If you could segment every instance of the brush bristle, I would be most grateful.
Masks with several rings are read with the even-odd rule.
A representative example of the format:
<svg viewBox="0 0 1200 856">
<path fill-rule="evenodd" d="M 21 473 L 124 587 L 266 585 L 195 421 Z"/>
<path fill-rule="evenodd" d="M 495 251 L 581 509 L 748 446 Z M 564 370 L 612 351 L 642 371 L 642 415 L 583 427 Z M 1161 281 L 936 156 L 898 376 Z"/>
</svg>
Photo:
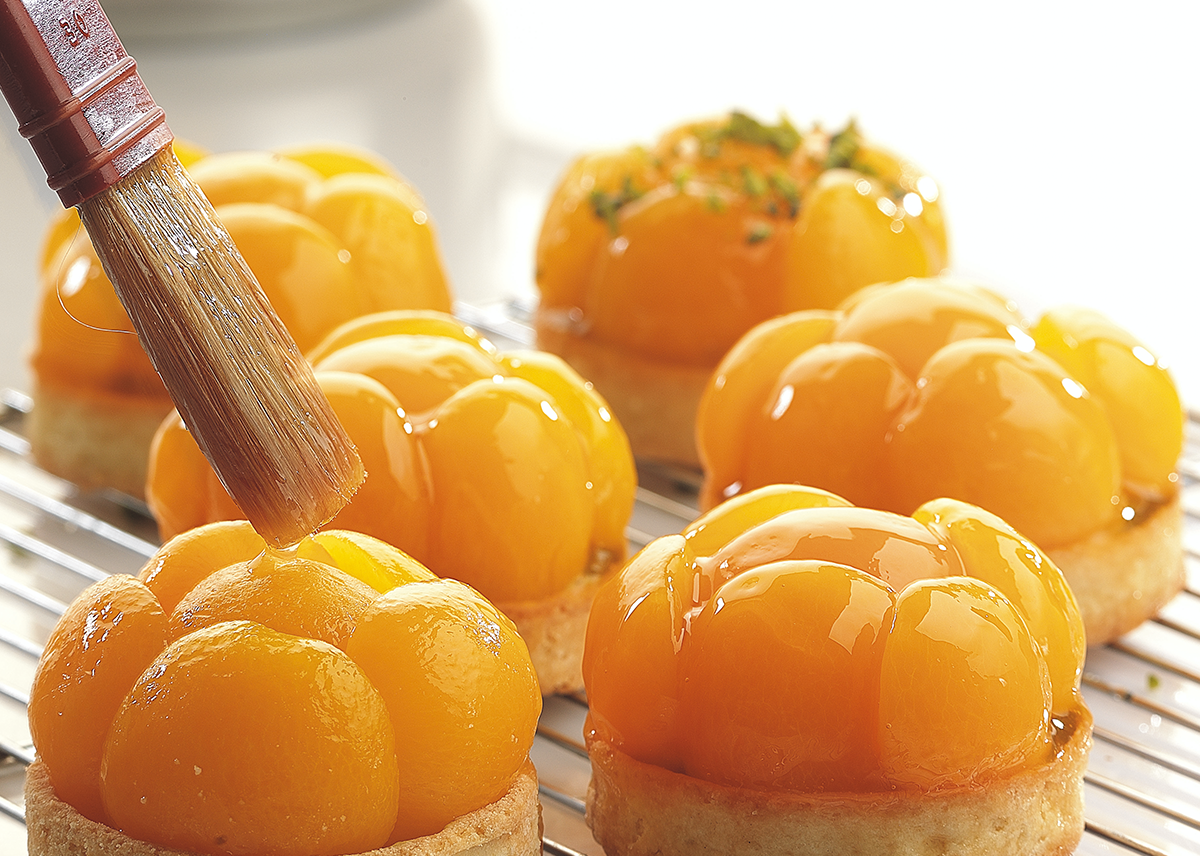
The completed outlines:
<svg viewBox="0 0 1200 856">
<path fill-rule="evenodd" d="M 361 461 L 295 345 L 208 202 L 168 148 L 109 189 L 79 206 L 82 221 L 143 345 L 183 419 L 229 493 L 265 540 L 277 546 L 291 545 L 332 518 L 357 489 L 364 476 Z"/>
</svg>

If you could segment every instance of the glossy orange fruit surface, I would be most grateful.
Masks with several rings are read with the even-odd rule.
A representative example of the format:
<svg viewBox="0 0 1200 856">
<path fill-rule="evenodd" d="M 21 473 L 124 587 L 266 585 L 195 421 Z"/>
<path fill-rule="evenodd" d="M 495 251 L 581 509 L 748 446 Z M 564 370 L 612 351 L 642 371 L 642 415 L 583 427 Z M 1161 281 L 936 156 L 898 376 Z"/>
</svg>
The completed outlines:
<svg viewBox="0 0 1200 856">
<path fill-rule="evenodd" d="M 1008 769 L 1047 760 L 1051 751 L 1049 724 L 1052 703 L 1047 667 L 1029 633 L 1026 621 L 998 591 L 970 577 L 915 582 L 897 595 L 895 619 L 881 663 L 878 734 L 881 738 L 881 769 L 888 782 L 930 789 L 947 785 L 966 786 Z"/>
<path fill-rule="evenodd" d="M 966 503 L 944 500 L 922 506 L 912 518 L 850 505 L 835 495 L 806 487 L 775 485 L 743 494 L 707 512 L 682 534 L 654 540 L 600 591 L 589 626 L 585 667 L 592 735 L 645 762 L 734 787 L 805 792 L 858 792 L 965 787 L 1048 761 L 1053 751 L 1053 717 L 1072 718 L 1082 710 L 1079 688 L 1085 636 L 1077 605 L 1058 570 L 1036 547 L 996 516 Z"/>
<path fill-rule="evenodd" d="M 545 391 L 522 379 L 476 381 L 444 402 L 424 439 L 439 500 L 433 512 L 431 565 L 451 577 L 471 582 L 502 602 L 530 600 L 562 589 L 587 568 L 595 508 L 589 489 L 588 463 L 576 431 Z"/>
<path fill-rule="evenodd" d="M 109 730 L 104 756 L 103 787 L 105 803 L 114 824 L 134 837 L 197 853 L 352 853 L 386 844 L 394 824 L 398 797 L 398 759 L 386 707 L 378 691 L 348 656 L 327 643 L 281 633 L 251 622 L 227 622 L 188 634 L 164 650 L 132 686 Z"/>
<path fill-rule="evenodd" d="M 1055 362 L 1037 351 L 1025 352 L 1003 339 L 979 339 L 953 343 L 938 351 L 923 368 L 919 389 L 890 425 L 889 505 L 905 511 L 934 496 L 949 496 L 976 503 L 1012 521 L 1037 544 L 1052 547 L 1072 542 L 1109 524 L 1117 513 L 1112 499 L 1120 493 L 1121 475 L 1117 445 L 1104 409 Z"/>
<path fill-rule="evenodd" d="M 399 773 L 399 808 L 393 840 L 405 840 L 439 831 L 452 819 L 495 800 L 508 788 L 514 773 L 529 754 L 533 734 L 523 717 L 540 712 L 541 702 L 537 681 L 524 644 L 512 623 L 474 590 L 453 580 L 430 580 L 401 585 L 376 600 L 359 619 L 346 650 L 379 690 L 387 706 L 395 733 L 397 757 L 403 760 Z"/>
<path fill-rule="evenodd" d="M 681 692 L 681 726 L 684 737 L 684 771 L 693 776 L 742 787 L 765 787 L 808 791 L 858 789 L 879 774 L 878 728 L 874 728 L 880 688 L 878 676 L 896 593 L 878 577 L 847 566 L 815 561 L 777 561 L 761 565 L 737 575 L 719 587 L 691 625 L 684 668 L 688 677 Z M 746 657 L 748 651 L 770 651 L 770 658 Z"/>
<path fill-rule="evenodd" d="M 46 762 L 57 795 L 91 820 L 106 822 L 100 786 L 102 752 L 108 729 L 131 685 L 167 643 L 167 616 L 148 588 L 132 577 L 117 574 L 84 590 L 68 608 L 47 640 L 29 698 L 29 727 L 39 756 Z"/>
<path fill-rule="evenodd" d="M 169 625 L 171 637 L 178 638 L 214 624 L 235 620 L 251 621 L 294 636 L 316 639 L 335 645 L 343 645 L 362 613 L 378 594 L 373 588 L 336 567 L 280 551 L 270 550 L 261 553 L 249 561 L 230 565 L 212 572 L 183 597 L 172 612 Z"/>
<path fill-rule="evenodd" d="M 47 643 L 29 701 L 31 731 L 58 795 L 89 817 L 156 845 L 209 854 L 343 855 L 438 831 L 454 818 L 480 808 L 504 793 L 527 758 L 542 702 L 527 648 L 510 623 L 480 595 L 463 584 L 439 579 L 407 554 L 361 533 L 333 529 L 305 539 L 290 553 L 272 552 L 245 522 L 220 522 L 168 541 L 135 578 L 117 575 L 91 587 L 68 609 Z"/>
<path fill-rule="evenodd" d="M 693 560 L 682 536 L 666 536 L 651 543 L 631 559 L 624 569 L 600 589 L 590 612 L 583 666 L 589 701 L 589 720 L 594 727 L 641 760 L 677 770 L 682 762 L 678 736 L 679 688 L 679 657 L 690 603 L 688 594 L 694 574 Z"/>
<path fill-rule="evenodd" d="M 1104 407 L 1117 441 L 1124 479 L 1139 492 L 1159 497 L 1172 495 L 1178 487 L 1175 469 L 1185 414 L 1176 388 L 1165 365 L 1131 334 L 1095 311 L 1076 307 L 1061 307 L 1045 313 L 1031 332 L 1037 345 L 1078 379 Z"/>
</svg>

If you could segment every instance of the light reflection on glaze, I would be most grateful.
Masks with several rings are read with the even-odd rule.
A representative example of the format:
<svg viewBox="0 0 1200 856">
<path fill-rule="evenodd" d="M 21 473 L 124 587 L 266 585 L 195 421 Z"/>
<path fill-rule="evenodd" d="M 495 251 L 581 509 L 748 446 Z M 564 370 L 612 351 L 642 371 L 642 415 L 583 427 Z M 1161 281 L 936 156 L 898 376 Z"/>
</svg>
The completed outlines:
<svg viewBox="0 0 1200 856">
<path fill-rule="evenodd" d="M 871 509 L 843 507 L 797 509 L 780 514 L 744 532 L 710 558 L 698 560 L 698 566 L 718 585 L 749 568 L 784 560 L 817 560 L 849 565 L 870 573 L 898 590 L 913 580 L 961 574 L 956 554 L 947 553 L 928 529 L 910 518 Z"/>
</svg>

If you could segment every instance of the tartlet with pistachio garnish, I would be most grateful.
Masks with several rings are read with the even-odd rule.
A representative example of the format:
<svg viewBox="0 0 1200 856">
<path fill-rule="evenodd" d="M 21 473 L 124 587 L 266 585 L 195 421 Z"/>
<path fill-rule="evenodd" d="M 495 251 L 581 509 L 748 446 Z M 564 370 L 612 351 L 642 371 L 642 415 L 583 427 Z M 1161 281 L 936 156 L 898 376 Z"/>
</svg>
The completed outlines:
<svg viewBox="0 0 1200 856">
<path fill-rule="evenodd" d="M 948 249 L 936 182 L 907 161 L 865 140 L 854 121 L 833 134 L 816 126 L 802 132 L 785 117 L 768 125 L 740 111 L 724 117 L 679 125 L 650 146 L 584 155 L 571 165 L 551 198 L 537 246 L 537 282 L 541 297 L 535 318 L 539 346 L 565 358 L 604 395 L 628 432 L 635 456 L 697 466 L 693 421 L 700 394 L 717 362 L 742 334 L 764 319 L 793 310 L 833 308 L 849 293 L 872 283 L 935 274 L 947 265 Z"/>
</svg>

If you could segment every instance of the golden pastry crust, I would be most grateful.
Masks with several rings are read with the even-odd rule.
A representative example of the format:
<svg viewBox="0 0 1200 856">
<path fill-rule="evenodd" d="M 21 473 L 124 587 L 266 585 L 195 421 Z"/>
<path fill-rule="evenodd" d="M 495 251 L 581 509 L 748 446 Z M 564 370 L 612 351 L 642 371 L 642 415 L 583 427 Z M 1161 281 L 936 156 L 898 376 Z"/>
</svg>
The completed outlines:
<svg viewBox="0 0 1200 856">
<path fill-rule="evenodd" d="M 453 821 L 439 833 L 373 850 L 357 856 L 532 856 L 541 852 L 541 818 L 536 773 L 528 760 L 507 792 L 491 804 Z M 45 765 L 36 759 L 27 771 L 25 789 L 25 809 L 30 856 L 168 856 L 190 856 L 182 851 L 160 847 L 131 838 L 112 828 L 86 818 L 55 796 Z"/>
<path fill-rule="evenodd" d="M 608 574 L 585 573 L 561 592 L 543 600 L 522 602 L 496 603 L 497 608 L 513 621 L 527 646 L 543 695 L 575 691 L 583 688 L 582 661 L 588 616 L 597 590 Z"/>
<path fill-rule="evenodd" d="M 668 462 L 699 469 L 700 463 L 694 440 L 696 415 L 700 400 L 714 367 L 681 365 L 644 357 L 621 348 L 609 346 L 571 332 L 560 310 L 539 309 L 535 315 L 537 346 L 561 357 L 582 376 L 588 379 L 606 400 L 627 434 L 635 458 Z"/>
<path fill-rule="evenodd" d="M 842 856 L 846 854 L 957 854 L 961 856 L 1051 856 L 1072 853 L 1083 832 L 1083 775 L 1091 742 L 1092 715 L 1081 707 L 1074 729 L 1063 737 L 1058 756 L 1044 765 L 975 787 L 927 793 L 847 794 L 767 793 L 723 786 L 636 761 L 600 739 L 588 736 L 593 773 L 587 796 L 587 822 L 608 856 L 686 856 L 751 852 L 764 856 Z"/>
<path fill-rule="evenodd" d="M 172 405 L 165 393 L 158 397 L 65 386 L 35 380 L 32 396 L 36 404 L 29 417 L 28 430 L 33 456 L 40 467 L 85 489 L 108 487 L 138 498 L 143 498 L 148 464 L 147 453 L 152 438 Z"/>
<path fill-rule="evenodd" d="M 1183 523 L 1181 495 L 1177 491 L 1173 498 L 1135 522 L 1099 531 L 1078 542 L 1045 552 L 1063 573 L 1077 600 L 1084 623 L 1089 647 L 1104 644 L 1131 630 L 1154 615 L 1185 586 L 1185 571 L 1181 536 Z"/>
</svg>

